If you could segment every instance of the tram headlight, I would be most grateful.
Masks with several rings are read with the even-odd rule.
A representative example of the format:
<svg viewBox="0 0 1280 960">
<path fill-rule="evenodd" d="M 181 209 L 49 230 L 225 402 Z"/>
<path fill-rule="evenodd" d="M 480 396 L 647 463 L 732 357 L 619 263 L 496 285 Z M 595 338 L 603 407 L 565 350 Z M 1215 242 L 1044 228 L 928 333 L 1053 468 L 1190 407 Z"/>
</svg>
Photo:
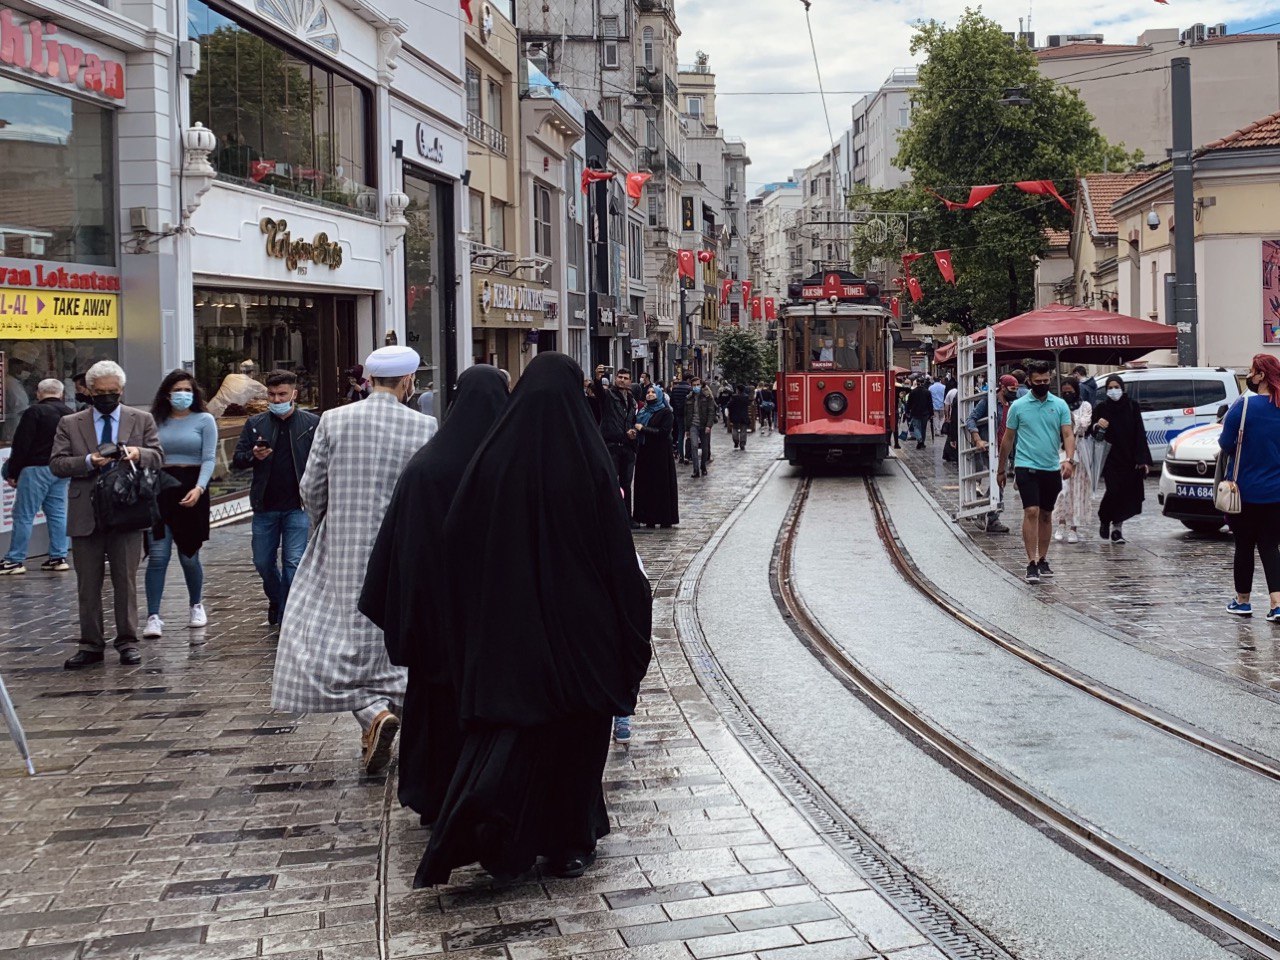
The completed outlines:
<svg viewBox="0 0 1280 960">
<path fill-rule="evenodd" d="M 847 398 L 841 393 L 833 392 L 826 395 L 823 402 L 826 410 L 832 416 L 838 416 L 844 413 L 848 405 Z"/>
</svg>

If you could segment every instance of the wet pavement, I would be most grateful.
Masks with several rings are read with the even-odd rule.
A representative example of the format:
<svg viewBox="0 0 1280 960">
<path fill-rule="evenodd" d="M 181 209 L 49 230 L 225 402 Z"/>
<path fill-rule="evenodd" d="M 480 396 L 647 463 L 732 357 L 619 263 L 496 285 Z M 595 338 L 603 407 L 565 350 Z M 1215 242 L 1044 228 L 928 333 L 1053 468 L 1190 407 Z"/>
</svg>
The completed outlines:
<svg viewBox="0 0 1280 960">
<path fill-rule="evenodd" d="M 1084 539 L 1075 545 L 1055 541 L 1049 555 L 1057 578 L 1029 588 L 1046 601 L 1063 604 L 1111 628 L 1129 642 L 1194 669 L 1214 671 L 1272 691 L 1280 691 L 1280 625 L 1268 623 L 1261 615 L 1246 621 L 1223 612 L 1232 594 L 1232 538 L 1228 532 L 1207 536 L 1190 532 L 1178 522 L 1163 516 L 1157 498 L 1157 479 L 1149 479 L 1143 513 L 1124 524 L 1127 543 L 1119 546 L 1099 541 L 1095 501 L 1090 523 L 1079 530 Z M 955 464 L 943 462 L 940 436 L 920 451 L 908 442 L 896 453 L 948 516 L 956 507 L 959 491 Z M 1011 483 L 1001 520 L 1011 527 L 1010 534 L 985 534 L 969 521 L 962 524 L 982 553 L 1007 570 L 1020 575 L 1026 563 L 1020 535 L 1021 505 Z M 1260 565 L 1255 580 L 1255 600 L 1265 595 Z"/>
<path fill-rule="evenodd" d="M 614 828 L 594 869 L 582 879 L 533 881 L 496 890 L 475 870 L 456 872 L 452 886 L 412 892 L 408 885 L 427 836 L 411 815 L 394 805 L 394 779 L 365 779 L 358 774 L 359 730 L 350 715 L 284 715 L 268 709 L 274 642 L 251 563 L 247 524 L 217 530 L 205 550 L 209 628 L 170 627 L 162 640 L 142 642 L 143 666 L 122 668 L 110 653 L 104 668 L 67 674 L 60 662 L 75 649 L 74 576 L 38 574 L 0 580 L 0 664 L 36 752 L 39 777 L 27 780 L 7 742 L 0 754 L 0 960 L 88 960 L 92 958 L 338 960 L 455 956 L 463 960 L 526 960 L 578 956 L 609 960 L 684 960 L 718 957 L 806 960 L 882 956 L 934 960 L 941 956 L 834 853 L 751 761 L 707 700 L 674 632 L 673 602 L 685 568 L 777 455 L 779 439 L 754 437 L 743 454 L 717 431 L 714 463 L 706 480 L 681 477 L 682 524 L 673 531 L 639 531 L 635 540 L 655 585 L 655 664 L 644 685 L 631 747 L 612 749 L 606 782 Z M 174 566 L 163 612 L 172 625 L 185 621 L 180 574 Z"/>
</svg>

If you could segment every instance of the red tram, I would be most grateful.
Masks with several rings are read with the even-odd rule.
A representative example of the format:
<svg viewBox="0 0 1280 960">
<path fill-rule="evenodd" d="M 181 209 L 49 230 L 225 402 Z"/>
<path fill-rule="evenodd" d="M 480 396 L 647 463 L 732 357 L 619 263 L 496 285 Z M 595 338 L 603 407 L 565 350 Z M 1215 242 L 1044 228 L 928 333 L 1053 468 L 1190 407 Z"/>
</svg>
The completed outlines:
<svg viewBox="0 0 1280 960">
<path fill-rule="evenodd" d="M 777 375 L 778 423 L 784 438 L 784 455 L 791 464 L 840 463 L 873 464 L 888 457 L 896 419 L 893 388 L 891 314 L 880 301 L 878 286 L 846 271 L 831 270 L 790 285 L 787 303 L 779 310 L 779 371 Z"/>
</svg>

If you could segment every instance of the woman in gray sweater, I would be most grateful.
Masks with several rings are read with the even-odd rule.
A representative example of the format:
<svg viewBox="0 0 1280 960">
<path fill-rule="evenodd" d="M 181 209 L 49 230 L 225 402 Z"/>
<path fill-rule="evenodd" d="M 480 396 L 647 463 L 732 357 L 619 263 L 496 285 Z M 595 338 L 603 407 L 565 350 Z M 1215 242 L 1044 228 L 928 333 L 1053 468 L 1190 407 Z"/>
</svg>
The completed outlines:
<svg viewBox="0 0 1280 960">
<path fill-rule="evenodd" d="M 151 410 L 157 424 L 164 455 L 164 470 L 179 483 L 162 492 L 159 498 L 160 519 L 151 533 L 145 582 L 148 616 L 143 637 L 160 638 L 164 625 L 160 610 L 167 571 L 175 543 L 187 588 L 190 607 L 189 628 L 203 628 L 209 622 L 202 603 L 203 573 L 198 551 L 209 536 L 210 501 L 207 490 L 214 468 L 218 433 L 216 421 L 206 410 L 202 391 L 192 376 L 183 370 L 174 370 L 164 378 L 153 401 Z"/>
</svg>

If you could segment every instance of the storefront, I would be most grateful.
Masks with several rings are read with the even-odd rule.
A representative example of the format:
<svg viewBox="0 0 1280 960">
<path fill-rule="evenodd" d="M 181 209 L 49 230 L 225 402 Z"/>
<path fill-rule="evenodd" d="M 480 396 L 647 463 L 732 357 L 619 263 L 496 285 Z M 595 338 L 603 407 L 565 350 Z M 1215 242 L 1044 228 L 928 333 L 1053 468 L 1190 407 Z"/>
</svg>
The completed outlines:
<svg viewBox="0 0 1280 960">
<path fill-rule="evenodd" d="M 548 302 L 550 293 L 544 285 L 502 276 L 473 272 L 473 362 L 493 365 L 510 372 L 514 384 L 527 364 L 539 350 L 554 350 L 558 346 L 555 320 L 548 321 L 548 307 L 558 315 L 558 304 Z"/>
</svg>

